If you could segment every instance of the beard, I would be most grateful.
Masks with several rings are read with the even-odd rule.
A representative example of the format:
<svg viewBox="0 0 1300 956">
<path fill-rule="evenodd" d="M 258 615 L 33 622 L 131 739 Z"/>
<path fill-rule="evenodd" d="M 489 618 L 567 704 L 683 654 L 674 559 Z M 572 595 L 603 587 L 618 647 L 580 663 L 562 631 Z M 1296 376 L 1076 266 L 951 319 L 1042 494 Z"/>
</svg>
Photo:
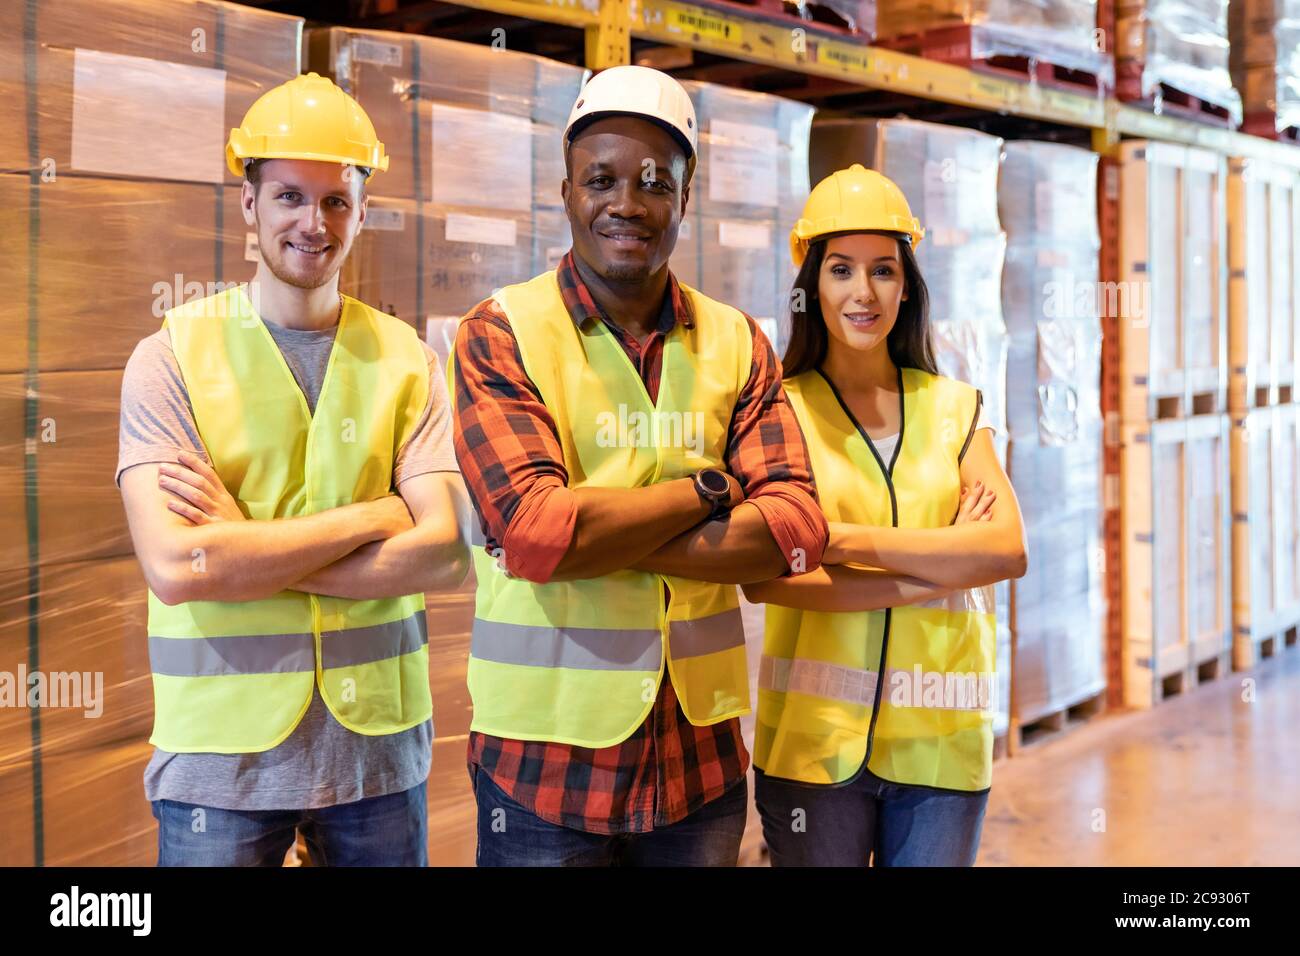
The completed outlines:
<svg viewBox="0 0 1300 956">
<path fill-rule="evenodd" d="M 644 280 L 652 273 L 649 264 L 606 264 L 602 275 L 607 281 L 616 282 L 639 282 Z"/>
<path fill-rule="evenodd" d="M 259 247 L 262 251 L 262 257 L 273 276 L 287 285 L 306 290 L 318 288 L 330 282 L 339 272 L 346 256 L 336 255 L 339 247 L 336 242 L 330 242 L 332 258 L 329 265 L 309 272 L 295 272 L 289 266 L 288 257 L 279 241 L 270 236 L 270 245 L 263 244 L 263 237 L 259 234 Z"/>
</svg>

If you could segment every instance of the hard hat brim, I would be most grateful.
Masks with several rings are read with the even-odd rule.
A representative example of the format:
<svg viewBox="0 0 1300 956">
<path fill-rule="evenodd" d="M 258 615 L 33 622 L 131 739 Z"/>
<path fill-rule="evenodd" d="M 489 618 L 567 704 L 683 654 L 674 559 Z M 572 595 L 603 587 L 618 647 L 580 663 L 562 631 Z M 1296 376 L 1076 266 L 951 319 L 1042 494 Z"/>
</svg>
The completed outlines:
<svg viewBox="0 0 1300 956">
<path fill-rule="evenodd" d="M 227 151 L 227 164 L 232 174 L 242 177 L 244 173 L 244 165 L 247 161 L 281 159 L 302 160 L 327 163 L 343 166 L 355 166 L 369 170 L 371 177 L 375 172 L 386 171 L 389 165 L 389 157 L 384 155 L 374 164 L 363 161 L 357 158 L 321 153 L 286 151 L 268 152 L 255 156 L 241 156 L 231 149 Z"/>
</svg>

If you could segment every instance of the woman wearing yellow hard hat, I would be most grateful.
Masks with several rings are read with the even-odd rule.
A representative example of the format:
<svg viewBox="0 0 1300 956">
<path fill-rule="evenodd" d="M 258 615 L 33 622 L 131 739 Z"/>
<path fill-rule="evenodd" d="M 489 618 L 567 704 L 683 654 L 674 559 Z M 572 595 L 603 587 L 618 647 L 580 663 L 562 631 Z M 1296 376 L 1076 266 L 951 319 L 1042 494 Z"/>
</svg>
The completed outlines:
<svg viewBox="0 0 1300 956">
<path fill-rule="evenodd" d="M 768 604 L 755 736 L 756 800 L 773 862 L 777 865 L 968 865 L 975 859 L 990 782 L 996 683 L 993 583 L 1024 574 L 1026 558 L 1022 523 L 1014 493 L 999 462 L 976 388 L 938 374 L 930 335 L 927 293 L 914 251 L 924 234 L 897 185 L 878 173 L 854 164 L 818 183 L 790 237 L 791 251 L 799 270 L 792 297 L 791 340 L 784 358 L 784 386 L 807 441 L 820 500 L 832 532 L 822 566 L 813 572 L 745 587 L 749 600 Z"/>
</svg>

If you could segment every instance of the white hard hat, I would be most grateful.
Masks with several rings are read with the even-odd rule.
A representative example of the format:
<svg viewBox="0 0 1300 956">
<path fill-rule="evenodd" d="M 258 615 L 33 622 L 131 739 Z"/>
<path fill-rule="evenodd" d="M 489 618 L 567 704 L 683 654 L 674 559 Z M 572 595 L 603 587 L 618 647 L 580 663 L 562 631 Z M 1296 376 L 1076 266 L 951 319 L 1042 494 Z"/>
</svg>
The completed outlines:
<svg viewBox="0 0 1300 956">
<path fill-rule="evenodd" d="M 656 122 L 673 134 L 687 154 L 687 183 L 691 179 L 696 165 L 697 147 L 697 125 L 694 107 L 685 89 L 673 77 L 655 69 L 632 65 L 625 65 L 606 69 L 592 76 L 581 90 L 568 118 L 563 139 L 566 150 L 576 126 L 586 124 L 598 117 L 616 115 L 640 116 Z"/>
</svg>

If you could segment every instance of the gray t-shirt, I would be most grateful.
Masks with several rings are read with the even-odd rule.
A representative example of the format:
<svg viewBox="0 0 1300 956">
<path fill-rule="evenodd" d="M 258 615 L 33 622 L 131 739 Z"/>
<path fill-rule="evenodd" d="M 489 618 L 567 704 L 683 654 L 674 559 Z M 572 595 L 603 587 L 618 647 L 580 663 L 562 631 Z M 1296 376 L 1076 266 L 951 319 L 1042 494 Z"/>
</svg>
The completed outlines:
<svg viewBox="0 0 1300 956">
<path fill-rule="evenodd" d="M 407 790 L 427 779 L 431 763 L 432 721 L 392 735 L 366 736 L 346 729 L 329 711 L 316 688 L 308 711 L 286 741 L 265 752 L 244 754 L 176 754 L 156 749 L 144 772 L 145 794 L 150 801 L 164 799 L 236 810 L 304 809 L 336 805 Z M 139 342 L 124 371 L 116 481 L 127 468 L 149 462 L 175 461 L 175 452 L 183 448 L 207 459 L 167 331 L 161 330 Z M 420 474 L 459 470 L 453 452 L 451 412 L 441 365 L 432 349 L 425 345 L 430 377 L 430 399 L 415 433 L 397 455 L 394 472 L 395 484 Z M 288 330 L 267 322 L 268 329 L 314 412 L 337 329 L 314 331 Z"/>
</svg>

